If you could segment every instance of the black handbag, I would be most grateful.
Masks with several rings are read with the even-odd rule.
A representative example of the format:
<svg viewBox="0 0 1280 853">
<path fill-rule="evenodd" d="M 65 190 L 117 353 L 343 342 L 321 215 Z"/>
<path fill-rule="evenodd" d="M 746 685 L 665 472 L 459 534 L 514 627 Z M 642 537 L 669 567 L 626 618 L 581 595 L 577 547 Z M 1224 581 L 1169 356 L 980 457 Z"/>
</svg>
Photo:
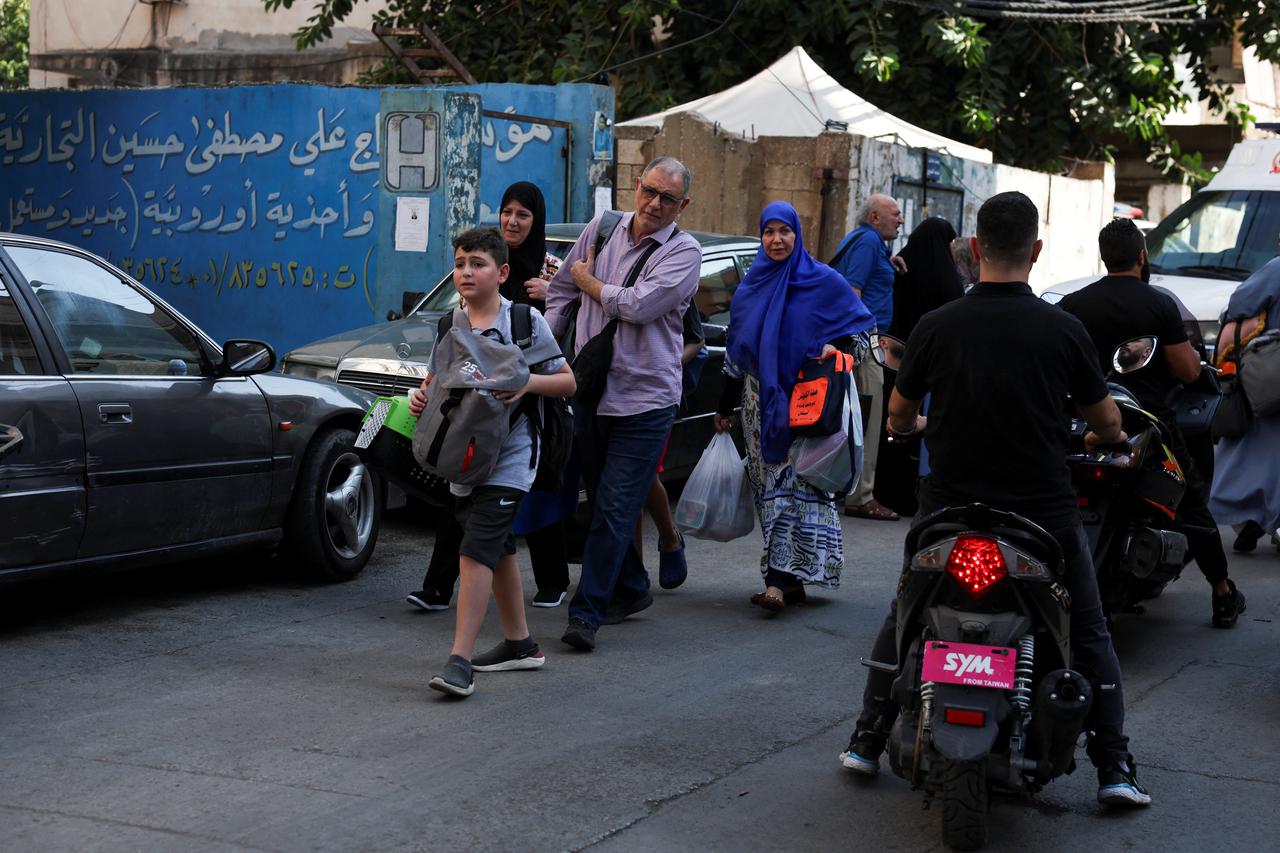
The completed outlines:
<svg viewBox="0 0 1280 853">
<path fill-rule="evenodd" d="M 1174 421 L 1181 432 L 1187 437 L 1210 434 L 1222 400 L 1222 389 L 1211 368 L 1205 367 L 1195 382 L 1177 388 L 1171 393 L 1168 404 L 1174 415 Z"/>
<path fill-rule="evenodd" d="M 1240 323 L 1235 323 L 1234 348 L 1229 360 L 1235 365 L 1236 371 L 1222 375 L 1218 381 L 1222 391 L 1221 399 L 1211 425 L 1211 434 L 1215 442 L 1219 439 L 1238 439 L 1248 432 L 1252 424 L 1253 412 L 1242 385 L 1239 370 L 1240 344 Z"/>
<path fill-rule="evenodd" d="M 593 408 L 604 394 L 613 356 L 613 344 L 619 320 L 615 317 L 607 323 L 602 330 L 586 342 L 574 358 L 571 364 L 577 387 L 575 399 Z M 622 287 L 628 288 L 634 285 L 649 258 L 656 252 L 660 245 L 655 241 L 649 246 L 632 267 Z M 680 229 L 674 229 L 673 238 Z"/>
</svg>

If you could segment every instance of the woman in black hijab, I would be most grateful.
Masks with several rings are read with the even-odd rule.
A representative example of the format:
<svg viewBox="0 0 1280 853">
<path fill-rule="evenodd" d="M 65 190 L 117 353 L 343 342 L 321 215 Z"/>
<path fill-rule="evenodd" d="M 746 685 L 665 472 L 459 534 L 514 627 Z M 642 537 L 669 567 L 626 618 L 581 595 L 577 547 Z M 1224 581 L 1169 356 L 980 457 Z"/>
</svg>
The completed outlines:
<svg viewBox="0 0 1280 853">
<path fill-rule="evenodd" d="M 543 196 L 537 185 L 522 181 L 513 184 L 504 192 L 499 210 L 499 231 L 508 246 L 510 273 L 500 289 L 502 295 L 515 303 L 528 303 L 544 312 L 547 283 L 559 268 L 560 262 L 556 256 L 546 252 L 545 230 L 546 210 Z"/>
<path fill-rule="evenodd" d="M 939 217 L 931 217 L 926 219 L 912 231 L 900 255 L 906 266 L 906 272 L 898 275 L 894 285 L 894 300 L 893 321 L 889 333 L 905 341 L 923 315 L 963 295 L 963 287 L 956 269 L 950 245 L 957 235 L 951 223 Z"/>
<path fill-rule="evenodd" d="M 897 275 L 894 286 L 894 312 L 889 334 L 906 341 L 923 315 L 963 295 L 964 291 L 951 249 L 956 233 L 951 223 L 941 218 L 931 216 L 918 225 L 911 233 L 899 256 L 905 261 L 906 271 Z M 916 490 L 920 465 L 921 443 L 918 437 L 881 443 L 876 468 L 875 497 L 879 502 L 905 516 L 914 515 L 917 509 Z M 886 388 L 892 388 L 897 374 L 886 371 Z M 889 396 L 885 394 L 886 407 Z"/>
</svg>

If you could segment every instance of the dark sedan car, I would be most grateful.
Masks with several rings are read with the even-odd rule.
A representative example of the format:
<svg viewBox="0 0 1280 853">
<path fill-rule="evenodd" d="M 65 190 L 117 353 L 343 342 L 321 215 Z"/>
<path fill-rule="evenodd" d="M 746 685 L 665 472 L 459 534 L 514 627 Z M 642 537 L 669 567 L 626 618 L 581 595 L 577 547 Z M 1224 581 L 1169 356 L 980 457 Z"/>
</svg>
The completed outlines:
<svg viewBox="0 0 1280 853">
<path fill-rule="evenodd" d="M 52 241 L 0 233 L 0 437 L 8 451 L 0 461 L 0 580 L 171 561 L 220 551 L 279 543 L 311 573 L 331 581 L 352 578 L 365 566 L 377 540 L 384 489 L 353 451 L 354 434 L 372 398 L 362 390 L 274 374 L 275 353 L 261 341 L 232 340 L 219 347 L 193 324 L 122 271 L 90 253 Z"/>
<path fill-rule="evenodd" d="M 299 347 L 283 357 L 282 371 L 287 374 L 331 380 L 386 396 L 405 393 L 417 387 L 425 375 L 440 315 L 458 305 L 451 272 L 438 281 L 401 319 L 363 327 Z M 757 253 L 759 239 L 690 231 L 703 248 L 699 284 L 695 302 L 702 318 L 710 357 L 704 367 L 701 382 L 677 421 L 664 465 L 668 477 L 679 478 L 689 474 L 713 433 L 711 417 L 723 386 L 721 370 L 731 297 Z M 564 258 L 585 227 L 581 222 L 546 226 L 547 250 Z"/>
</svg>

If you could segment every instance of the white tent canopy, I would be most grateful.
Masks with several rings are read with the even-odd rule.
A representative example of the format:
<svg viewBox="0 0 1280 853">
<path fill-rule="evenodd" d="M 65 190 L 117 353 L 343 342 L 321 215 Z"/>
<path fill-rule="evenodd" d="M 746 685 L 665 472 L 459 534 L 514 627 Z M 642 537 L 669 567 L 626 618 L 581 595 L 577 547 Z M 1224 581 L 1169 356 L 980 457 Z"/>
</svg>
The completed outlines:
<svg viewBox="0 0 1280 853">
<path fill-rule="evenodd" d="M 990 151 L 958 142 L 908 123 L 877 107 L 842 86 L 813 61 L 801 46 L 796 46 L 765 70 L 736 86 L 664 111 L 622 122 L 621 126 L 661 126 L 667 116 L 682 112 L 692 112 L 730 132 L 750 137 L 765 136 L 812 136 L 827 130 L 826 121 L 831 120 L 846 123 L 848 132 L 866 137 L 895 141 L 913 148 L 926 148 L 983 163 L 993 162 Z"/>
</svg>

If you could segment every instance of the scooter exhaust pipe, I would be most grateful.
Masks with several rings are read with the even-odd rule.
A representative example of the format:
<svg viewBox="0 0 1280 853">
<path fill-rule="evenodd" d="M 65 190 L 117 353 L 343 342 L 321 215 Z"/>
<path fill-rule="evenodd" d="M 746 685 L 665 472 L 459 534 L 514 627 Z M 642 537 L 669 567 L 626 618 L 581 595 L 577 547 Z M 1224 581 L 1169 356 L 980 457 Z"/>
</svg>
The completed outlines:
<svg viewBox="0 0 1280 853">
<path fill-rule="evenodd" d="M 1068 669 L 1059 669 L 1048 674 L 1041 682 L 1036 694 L 1032 720 L 1041 760 L 1048 763 L 1053 778 L 1064 774 L 1072 765 L 1076 743 L 1092 704 L 1092 686 L 1083 675 Z"/>
</svg>

